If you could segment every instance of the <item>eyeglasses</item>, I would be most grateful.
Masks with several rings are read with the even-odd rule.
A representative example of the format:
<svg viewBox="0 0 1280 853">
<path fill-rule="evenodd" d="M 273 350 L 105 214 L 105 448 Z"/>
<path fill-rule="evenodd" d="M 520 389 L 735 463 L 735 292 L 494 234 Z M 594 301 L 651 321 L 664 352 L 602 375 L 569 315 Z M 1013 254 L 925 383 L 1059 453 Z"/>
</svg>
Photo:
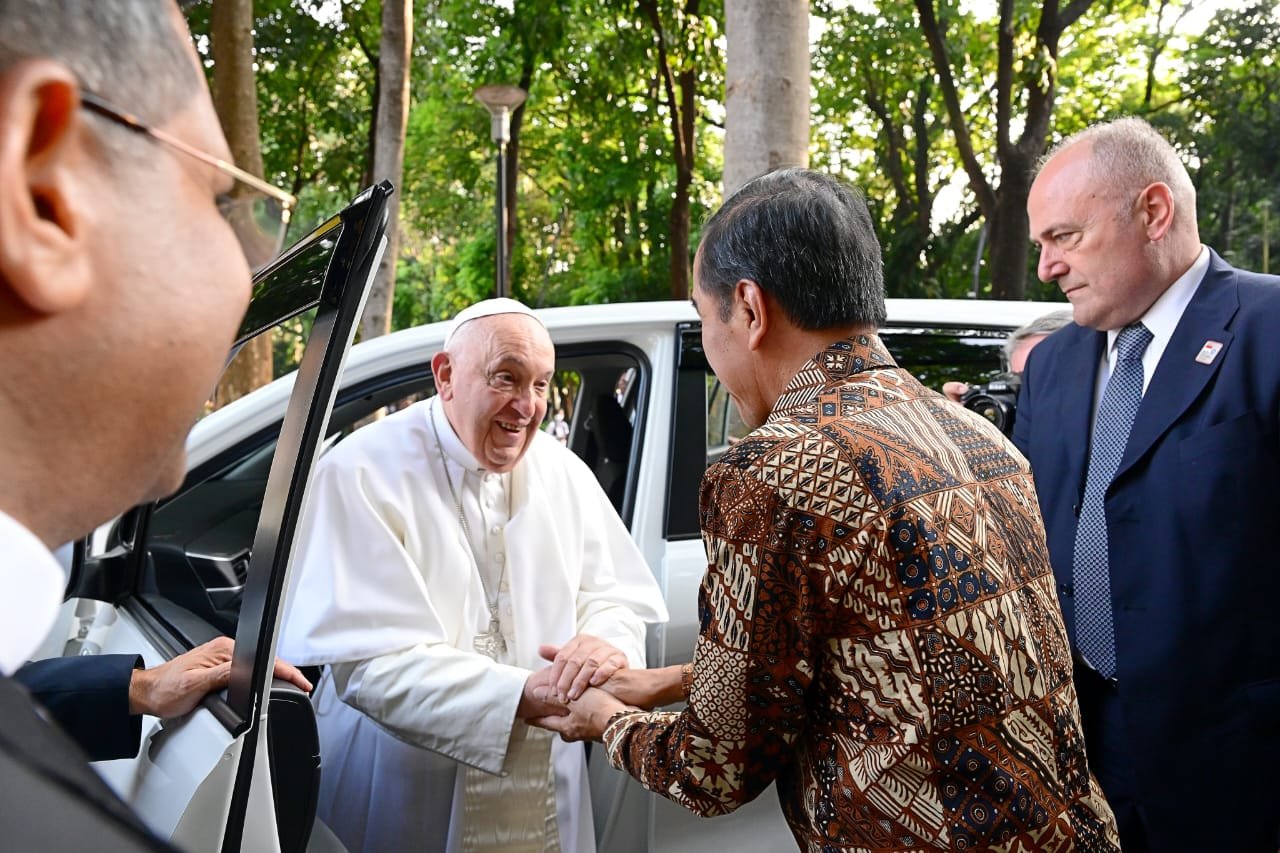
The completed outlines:
<svg viewBox="0 0 1280 853">
<path fill-rule="evenodd" d="M 95 94 L 81 90 L 81 104 L 87 110 L 166 145 L 220 171 L 238 181 L 235 191 L 218 197 L 219 211 L 229 223 L 241 246 L 251 269 L 255 272 L 279 255 L 293 210 L 297 203 L 296 197 L 229 163 L 200 150 L 165 132 L 148 126 L 134 116 L 119 109 Z"/>
</svg>

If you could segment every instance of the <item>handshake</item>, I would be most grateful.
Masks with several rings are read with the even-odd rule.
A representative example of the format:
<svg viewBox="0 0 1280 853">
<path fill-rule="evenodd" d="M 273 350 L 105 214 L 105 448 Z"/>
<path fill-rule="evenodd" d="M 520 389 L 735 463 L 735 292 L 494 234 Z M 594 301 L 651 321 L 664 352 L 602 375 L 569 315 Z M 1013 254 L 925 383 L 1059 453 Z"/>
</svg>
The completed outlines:
<svg viewBox="0 0 1280 853">
<path fill-rule="evenodd" d="M 579 634 L 563 646 L 541 646 L 538 652 L 550 665 L 530 674 L 526 681 L 516 715 L 530 724 L 558 733 L 565 741 L 600 740 L 612 717 L 619 712 L 640 711 L 683 700 L 686 696 L 685 684 L 692 673 L 688 664 L 654 669 L 630 669 L 626 656 L 606 641 L 586 634 Z"/>
</svg>

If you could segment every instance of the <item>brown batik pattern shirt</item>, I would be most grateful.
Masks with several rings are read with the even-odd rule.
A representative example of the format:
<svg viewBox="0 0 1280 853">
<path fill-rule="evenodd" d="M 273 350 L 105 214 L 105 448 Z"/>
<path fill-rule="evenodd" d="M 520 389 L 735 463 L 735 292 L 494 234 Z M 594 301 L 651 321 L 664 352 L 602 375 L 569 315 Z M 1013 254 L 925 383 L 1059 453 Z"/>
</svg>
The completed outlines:
<svg viewBox="0 0 1280 853">
<path fill-rule="evenodd" d="M 834 343 L 798 371 L 766 421 L 708 470 L 701 489 L 701 519 L 709 566 L 699 594 L 701 629 L 688 709 L 623 716 L 604 732 L 609 759 L 653 790 L 704 816 L 725 813 L 754 798 L 775 779 L 784 813 L 801 848 L 814 851 L 960 849 L 1116 851 L 1113 815 L 1088 771 L 1069 654 L 1030 472 L 1025 461 L 994 426 L 927 389 L 894 363 L 877 336 L 861 336 Z"/>
</svg>

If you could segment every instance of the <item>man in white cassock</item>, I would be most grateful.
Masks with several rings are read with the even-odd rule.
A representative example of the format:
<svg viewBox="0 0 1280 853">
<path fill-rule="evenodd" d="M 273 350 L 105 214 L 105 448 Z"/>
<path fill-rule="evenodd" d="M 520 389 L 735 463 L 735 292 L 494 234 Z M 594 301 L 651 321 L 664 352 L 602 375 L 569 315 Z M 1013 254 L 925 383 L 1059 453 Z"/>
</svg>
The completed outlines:
<svg viewBox="0 0 1280 853">
<path fill-rule="evenodd" d="M 461 311 L 432 362 L 438 395 L 355 432 L 321 459 L 307 502 L 279 652 L 298 663 L 327 665 L 315 697 L 322 754 L 319 815 L 352 851 L 592 851 L 595 847 L 583 745 L 566 743 L 523 720 L 566 711 L 560 702 L 626 667 L 644 667 L 645 624 L 667 620 L 661 593 L 642 557 L 592 473 L 574 454 L 540 429 L 554 367 L 554 349 L 547 331 L 529 309 L 515 300 L 495 298 Z M 549 701 L 535 699 L 534 689 L 554 685 Z"/>
</svg>

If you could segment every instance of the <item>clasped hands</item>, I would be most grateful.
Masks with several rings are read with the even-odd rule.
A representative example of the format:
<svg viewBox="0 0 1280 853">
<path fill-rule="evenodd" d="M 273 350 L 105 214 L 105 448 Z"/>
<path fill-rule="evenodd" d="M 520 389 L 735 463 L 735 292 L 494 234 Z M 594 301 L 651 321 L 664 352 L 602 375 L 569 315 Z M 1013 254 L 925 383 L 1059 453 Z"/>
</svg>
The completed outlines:
<svg viewBox="0 0 1280 853">
<path fill-rule="evenodd" d="M 606 641 L 586 634 L 579 634 L 563 646 L 543 645 L 538 653 L 551 664 L 531 674 L 526 681 L 517 714 L 528 723 L 558 733 L 566 741 L 599 740 L 610 718 L 619 711 L 648 709 L 679 697 L 679 666 L 660 669 L 631 669 L 624 654 Z M 672 679 L 676 693 L 672 697 Z"/>
</svg>

